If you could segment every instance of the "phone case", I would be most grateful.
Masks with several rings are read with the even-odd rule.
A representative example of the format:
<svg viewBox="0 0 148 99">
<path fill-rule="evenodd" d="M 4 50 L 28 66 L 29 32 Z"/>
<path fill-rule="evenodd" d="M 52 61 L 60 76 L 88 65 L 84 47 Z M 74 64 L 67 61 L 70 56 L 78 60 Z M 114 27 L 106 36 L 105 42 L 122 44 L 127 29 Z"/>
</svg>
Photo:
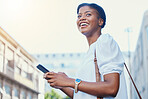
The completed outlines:
<svg viewBox="0 0 148 99">
<path fill-rule="evenodd" d="M 40 64 L 36 67 L 44 73 L 49 72 L 49 70 L 48 70 Z"/>
</svg>

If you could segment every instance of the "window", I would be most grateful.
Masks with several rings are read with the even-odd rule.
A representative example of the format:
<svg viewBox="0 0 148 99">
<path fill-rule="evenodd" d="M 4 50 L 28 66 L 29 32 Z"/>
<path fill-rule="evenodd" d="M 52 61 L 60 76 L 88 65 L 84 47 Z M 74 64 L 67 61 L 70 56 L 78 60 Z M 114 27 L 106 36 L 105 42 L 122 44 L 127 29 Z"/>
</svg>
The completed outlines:
<svg viewBox="0 0 148 99">
<path fill-rule="evenodd" d="M 13 56 L 14 52 L 9 48 L 7 48 L 6 51 L 6 58 L 9 60 L 13 60 Z"/>
<path fill-rule="evenodd" d="M 80 54 L 80 53 L 78 53 L 77 55 L 79 58 Z"/>
<path fill-rule="evenodd" d="M 53 53 L 52 57 L 56 57 L 55 53 L 54 55 Z"/>
<path fill-rule="evenodd" d="M 62 57 L 66 56 L 64 55 L 66 54 L 62 54 Z"/>
<path fill-rule="evenodd" d="M 140 42 L 140 64 L 142 67 L 143 61 L 143 36 L 141 32 L 140 40 L 139 44 Z"/>
<path fill-rule="evenodd" d="M 40 55 L 37 55 L 37 58 L 40 58 Z"/>
<path fill-rule="evenodd" d="M 22 76 L 26 78 L 27 78 L 27 72 L 26 71 L 22 71 Z"/>
<path fill-rule="evenodd" d="M 3 57 L 4 51 L 4 45 L 0 40 L 0 55 L 2 55 Z"/>
<path fill-rule="evenodd" d="M 17 67 L 16 66 L 15 72 L 19 74 L 21 74 L 21 68 Z"/>
<path fill-rule="evenodd" d="M 15 60 L 16 66 L 21 67 L 21 61 L 22 61 L 20 56 L 19 55 L 15 55 Z"/>
<path fill-rule="evenodd" d="M 26 99 L 26 95 L 25 91 L 22 91 L 21 94 L 21 99 Z"/>
<path fill-rule="evenodd" d="M 11 90 L 10 85 L 5 84 L 7 85 L 4 86 L 6 94 L 11 95 Z"/>
<path fill-rule="evenodd" d="M 35 73 L 36 75 L 34 79 L 35 79 L 34 86 L 35 90 L 38 90 L 38 85 L 39 87 L 38 83 L 39 85 L 38 77 L 37 73 Z"/>
<path fill-rule="evenodd" d="M 22 65 L 22 69 L 27 72 L 28 67 L 28 63 L 25 61 L 23 61 Z"/>
<path fill-rule="evenodd" d="M 32 94 L 30 93 L 28 93 L 28 99 L 32 99 Z"/>
<path fill-rule="evenodd" d="M 39 99 L 37 97 L 39 96 L 37 94 L 33 94 L 33 99 Z"/>
<path fill-rule="evenodd" d="M 0 88 L 2 88 L 2 83 L 0 79 Z"/>
<path fill-rule="evenodd" d="M 7 63 L 8 61 L 7 66 L 8 66 L 13 69 L 14 67 L 14 60 L 8 60 Z"/>
<path fill-rule="evenodd" d="M 15 55 L 15 64 L 16 62 L 15 72 L 21 75 L 21 68 L 23 59 L 18 55 Z"/>
<path fill-rule="evenodd" d="M 65 67 L 64 63 L 61 63 L 61 67 L 64 68 Z"/>
<path fill-rule="evenodd" d="M 3 61 L 4 59 L 2 55 L 0 55 L 0 72 L 3 72 L 3 65 L 4 65 Z"/>
<path fill-rule="evenodd" d="M 48 58 L 48 54 L 46 54 L 45 57 Z"/>
<path fill-rule="evenodd" d="M 9 67 L 13 69 L 14 69 L 14 57 L 13 59 L 14 55 L 14 52 L 9 48 L 7 48 L 6 53 L 7 65 Z"/>
<path fill-rule="evenodd" d="M 33 79 L 33 71 L 34 71 L 32 66 L 30 64 L 29 66 L 28 69 L 29 67 L 28 72 L 28 77 L 27 78 L 32 81 Z"/>
<path fill-rule="evenodd" d="M 27 78 L 27 74 L 28 64 L 27 62 L 23 60 L 22 63 L 22 76 L 26 78 Z"/>
<path fill-rule="evenodd" d="M 16 88 L 14 88 L 14 96 L 19 98 L 19 90 Z"/>
<path fill-rule="evenodd" d="M 148 39 L 148 27 L 147 25 L 146 29 L 147 41 Z"/>
<path fill-rule="evenodd" d="M 74 56 L 72 55 L 74 54 L 70 54 L 70 57 Z"/>
</svg>

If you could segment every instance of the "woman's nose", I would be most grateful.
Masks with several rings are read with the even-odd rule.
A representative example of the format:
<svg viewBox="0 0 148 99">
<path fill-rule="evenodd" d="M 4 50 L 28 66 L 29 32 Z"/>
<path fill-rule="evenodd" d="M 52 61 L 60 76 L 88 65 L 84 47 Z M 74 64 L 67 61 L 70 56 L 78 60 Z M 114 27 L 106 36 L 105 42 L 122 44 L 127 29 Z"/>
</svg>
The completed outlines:
<svg viewBox="0 0 148 99">
<path fill-rule="evenodd" d="M 83 15 L 82 15 L 79 20 L 81 21 L 86 20 L 86 17 Z"/>
<path fill-rule="evenodd" d="M 86 18 L 85 17 L 81 17 L 80 20 L 81 21 L 86 20 Z"/>
</svg>

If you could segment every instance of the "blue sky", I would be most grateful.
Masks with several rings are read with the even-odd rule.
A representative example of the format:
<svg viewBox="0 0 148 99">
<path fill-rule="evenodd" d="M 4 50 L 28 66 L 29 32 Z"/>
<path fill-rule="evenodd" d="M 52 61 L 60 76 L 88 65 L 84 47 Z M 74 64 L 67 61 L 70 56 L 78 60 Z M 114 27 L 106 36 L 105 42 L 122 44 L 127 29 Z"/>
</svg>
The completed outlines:
<svg viewBox="0 0 148 99">
<path fill-rule="evenodd" d="M 77 5 L 83 2 L 94 2 L 102 6 L 106 12 L 107 18 L 107 23 L 105 27 L 102 32 L 104 33 L 108 33 L 113 36 L 113 37 L 118 43 L 122 51 L 128 51 L 128 33 L 124 30 L 131 27 L 132 31 L 130 34 L 130 51 L 134 51 L 142 22 L 142 19 L 145 11 L 148 10 L 148 5 L 147 7 L 148 1 L 146 0 L 12 0 L 0 0 L 0 26 L 7 32 L 25 49 L 30 53 L 62 53 L 81 52 L 85 52 L 89 49 L 86 38 L 78 31 L 76 24 L 77 15 L 76 12 Z"/>
</svg>

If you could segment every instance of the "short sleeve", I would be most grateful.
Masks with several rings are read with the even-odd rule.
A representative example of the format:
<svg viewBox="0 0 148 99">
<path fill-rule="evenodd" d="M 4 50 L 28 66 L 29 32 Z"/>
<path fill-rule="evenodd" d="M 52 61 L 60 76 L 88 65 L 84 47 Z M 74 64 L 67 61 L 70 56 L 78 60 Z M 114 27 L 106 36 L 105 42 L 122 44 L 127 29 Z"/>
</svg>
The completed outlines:
<svg viewBox="0 0 148 99">
<path fill-rule="evenodd" d="M 123 72 L 124 61 L 123 56 L 118 45 L 114 39 L 108 34 L 104 34 L 100 36 L 97 41 L 96 46 L 96 50 L 97 60 L 99 68 L 100 73 L 103 75 L 110 73 L 117 73 L 121 74 L 122 70 Z"/>
</svg>

